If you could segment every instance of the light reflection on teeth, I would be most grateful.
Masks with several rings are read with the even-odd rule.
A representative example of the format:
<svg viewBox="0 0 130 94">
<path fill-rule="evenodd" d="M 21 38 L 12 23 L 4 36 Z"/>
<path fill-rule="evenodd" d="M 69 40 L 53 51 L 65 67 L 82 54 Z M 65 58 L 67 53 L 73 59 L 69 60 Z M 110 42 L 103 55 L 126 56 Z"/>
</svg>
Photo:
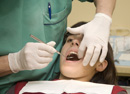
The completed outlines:
<svg viewBox="0 0 130 94">
<path fill-rule="evenodd" d="M 76 52 L 75 52 L 70 52 L 69 55 L 74 54 L 78 55 L 77 54 Z"/>
<path fill-rule="evenodd" d="M 70 59 L 74 57 L 72 57 L 67 57 L 67 59 Z"/>
</svg>

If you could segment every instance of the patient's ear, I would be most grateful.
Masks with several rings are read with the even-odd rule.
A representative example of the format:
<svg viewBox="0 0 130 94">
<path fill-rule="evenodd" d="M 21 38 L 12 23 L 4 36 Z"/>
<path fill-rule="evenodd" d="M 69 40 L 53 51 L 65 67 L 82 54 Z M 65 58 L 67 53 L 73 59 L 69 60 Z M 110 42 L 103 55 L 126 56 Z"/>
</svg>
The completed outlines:
<svg viewBox="0 0 130 94">
<path fill-rule="evenodd" d="M 101 72 L 105 70 L 108 64 L 108 63 L 105 59 L 104 62 L 100 63 L 99 61 L 96 65 L 96 70 L 99 72 Z"/>
</svg>

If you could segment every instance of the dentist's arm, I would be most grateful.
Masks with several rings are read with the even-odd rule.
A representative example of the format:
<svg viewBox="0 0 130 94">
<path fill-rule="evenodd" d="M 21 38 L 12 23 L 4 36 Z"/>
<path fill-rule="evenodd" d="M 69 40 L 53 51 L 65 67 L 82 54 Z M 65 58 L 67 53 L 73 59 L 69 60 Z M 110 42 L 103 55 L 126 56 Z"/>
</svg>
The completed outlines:
<svg viewBox="0 0 130 94">
<path fill-rule="evenodd" d="M 94 3 L 96 7 L 96 13 L 103 13 L 111 17 L 113 13 L 115 7 L 116 1 L 117 0 L 94 0 Z"/>
<path fill-rule="evenodd" d="M 7 75 L 12 73 L 11 68 L 10 70 L 8 59 L 8 55 L 4 56 L 0 56 L 0 77 Z"/>
<path fill-rule="evenodd" d="M 71 33 L 75 34 L 80 33 L 84 34 L 83 40 L 82 41 L 80 45 L 78 54 L 79 58 L 82 58 L 84 55 L 85 54 L 84 60 L 83 61 L 83 65 L 86 66 L 90 61 L 90 65 L 92 66 L 97 62 L 98 58 L 100 62 L 103 62 L 107 54 L 108 49 L 107 45 L 108 43 L 110 28 L 110 24 L 111 26 L 112 21 L 111 17 L 114 9 L 116 0 L 96 0 L 94 1 L 96 8 L 96 14 L 93 20 L 86 24 L 76 28 L 69 28 L 68 26 L 67 31 L 69 31 Z M 87 9 L 86 12 L 87 14 Z M 85 51 L 86 49 L 86 53 Z M 100 59 L 99 57 L 100 55 Z"/>
</svg>

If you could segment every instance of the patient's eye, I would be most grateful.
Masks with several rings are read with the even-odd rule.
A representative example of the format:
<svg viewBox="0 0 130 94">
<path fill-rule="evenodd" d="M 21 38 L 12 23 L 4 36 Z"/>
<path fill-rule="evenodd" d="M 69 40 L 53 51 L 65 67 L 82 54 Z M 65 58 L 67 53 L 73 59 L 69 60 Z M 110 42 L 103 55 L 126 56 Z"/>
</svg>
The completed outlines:
<svg viewBox="0 0 130 94">
<path fill-rule="evenodd" d="M 67 41 L 68 42 L 72 42 L 73 39 L 72 38 L 68 38 Z"/>
</svg>

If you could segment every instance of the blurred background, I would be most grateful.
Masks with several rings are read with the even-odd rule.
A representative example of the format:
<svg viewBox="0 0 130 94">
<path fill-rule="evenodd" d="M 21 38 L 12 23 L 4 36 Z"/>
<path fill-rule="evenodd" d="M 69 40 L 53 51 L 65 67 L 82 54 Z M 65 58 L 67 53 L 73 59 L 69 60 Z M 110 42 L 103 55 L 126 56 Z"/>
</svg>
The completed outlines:
<svg viewBox="0 0 130 94">
<path fill-rule="evenodd" d="M 72 5 L 72 10 L 68 18 L 68 26 L 70 26 L 76 23 L 76 22 L 83 21 L 89 21 L 93 19 L 95 12 L 95 8 L 94 3 L 85 2 L 83 3 L 77 0 L 73 0 Z M 130 30 L 130 9 L 129 11 L 130 7 L 130 0 L 117 0 L 115 9 L 113 14 L 112 19 L 113 20 L 111 28 L 113 29 L 122 27 L 125 28 L 129 28 Z"/>
</svg>

